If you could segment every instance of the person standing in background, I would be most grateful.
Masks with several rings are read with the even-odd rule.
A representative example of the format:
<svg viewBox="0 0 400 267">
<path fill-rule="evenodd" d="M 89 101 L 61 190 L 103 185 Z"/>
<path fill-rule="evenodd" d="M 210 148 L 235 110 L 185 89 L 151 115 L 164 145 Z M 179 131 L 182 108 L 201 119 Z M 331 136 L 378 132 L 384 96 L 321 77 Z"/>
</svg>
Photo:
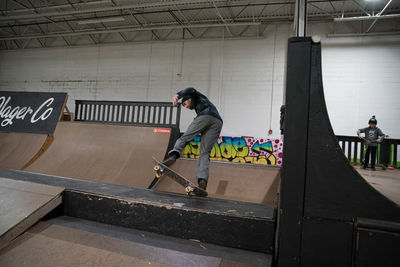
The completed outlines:
<svg viewBox="0 0 400 267">
<path fill-rule="evenodd" d="M 363 128 L 358 130 L 357 133 L 358 137 L 365 140 L 367 147 L 365 155 L 365 160 L 363 165 L 363 169 L 367 169 L 369 161 L 371 158 L 371 170 L 375 170 L 376 153 L 378 144 L 379 143 L 383 140 L 385 136 L 381 129 L 376 126 L 377 125 L 377 121 L 374 115 L 368 122 L 369 126 L 370 127 Z M 365 137 L 361 137 L 361 133 L 365 133 Z"/>
</svg>

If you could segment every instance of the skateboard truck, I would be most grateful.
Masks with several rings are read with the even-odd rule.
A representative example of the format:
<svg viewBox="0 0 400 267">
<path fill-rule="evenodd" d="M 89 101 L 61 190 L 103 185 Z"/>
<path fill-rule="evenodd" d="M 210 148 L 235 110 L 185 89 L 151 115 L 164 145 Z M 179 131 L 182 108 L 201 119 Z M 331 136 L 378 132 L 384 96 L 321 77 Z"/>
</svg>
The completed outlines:
<svg viewBox="0 0 400 267">
<path fill-rule="evenodd" d="M 159 165 L 155 165 L 157 166 L 154 166 L 154 170 L 156 173 L 156 178 L 158 178 L 158 179 L 162 177 L 163 175 L 163 170 Z"/>
<path fill-rule="evenodd" d="M 187 186 L 185 189 L 185 191 L 188 193 L 186 194 L 191 194 L 194 190 L 194 188 L 190 186 Z"/>
<path fill-rule="evenodd" d="M 163 176 L 164 172 L 164 167 L 163 169 L 160 165 L 156 165 L 155 167 L 154 165 L 154 171 L 156 171 L 156 176 L 157 178 L 161 178 Z M 193 191 L 196 189 L 191 186 L 187 186 L 186 188 L 185 186 L 185 190 L 188 195 L 193 195 L 194 193 Z"/>
</svg>

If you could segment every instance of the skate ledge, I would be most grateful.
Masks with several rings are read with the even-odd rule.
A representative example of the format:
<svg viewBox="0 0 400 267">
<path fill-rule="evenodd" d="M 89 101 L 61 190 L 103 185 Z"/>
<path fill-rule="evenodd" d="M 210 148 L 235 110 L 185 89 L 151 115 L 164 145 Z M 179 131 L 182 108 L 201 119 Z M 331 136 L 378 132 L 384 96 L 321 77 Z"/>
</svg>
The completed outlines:
<svg viewBox="0 0 400 267">
<path fill-rule="evenodd" d="M 161 234 L 187 239 L 192 239 L 224 246 L 268 253 L 272 252 L 274 232 L 274 226 L 275 206 L 265 205 L 212 198 L 189 197 L 182 195 L 97 182 L 14 170 L 0 171 L 0 177 L 8 178 L 56 186 L 61 186 L 66 188 L 63 201 L 65 215 L 130 228 L 149 231 Z"/>
</svg>

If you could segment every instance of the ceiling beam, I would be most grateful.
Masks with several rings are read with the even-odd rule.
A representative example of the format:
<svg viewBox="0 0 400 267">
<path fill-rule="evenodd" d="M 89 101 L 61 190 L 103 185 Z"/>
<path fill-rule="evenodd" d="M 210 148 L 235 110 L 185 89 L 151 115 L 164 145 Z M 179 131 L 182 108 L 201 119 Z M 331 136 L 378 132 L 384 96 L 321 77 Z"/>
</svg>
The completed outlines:
<svg viewBox="0 0 400 267">
<path fill-rule="evenodd" d="M 224 19 L 217 6 L 215 2 L 213 0 L 213 6 L 215 7 L 215 11 L 216 15 L 220 18 L 223 24 L 227 24 L 226 20 Z M 234 35 L 232 33 L 228 26 L 225 26 L 227 31 L 231 37 L 232 36 Z"/>
<path fill-rule="evenodd" d="M 71 36 L 88 35 L 110 33 L 128 32 L 141 31 L 151 31 L 160 30 L 179 29 L 196 28 L 219 27 L 223 27 L 255 25 L 260 25 L 260 22 L 248 22 L 242 23 L 239 22 L 235 23 L 223 23 L 207 24 L 185 25 L 178 25 L 156 26 L 135 27 L 123 28 L 119 28 L 104 30 L 84 30 L 72 32 L 60 32 L 47 34 L 43 33 L 39 35 L 38 34 L 13 36 L 0 37 L 0 40 L 19 40 L 37 38 L 47 38 L 65 36 Z"/>
<path fill-rule="evenodd" d="M 338 22 L 345 21 L 355 21 L 372 20 L 387 19 L 391 19 L 400 18 L 400 14 L 390 14 L 386 15 L 382 15 L 378 16 L 379 15 L 371 16 L 366 16 L 348 17 L 338 18 L 334 18 L 334 21 Z"/>
<path fill-rule="evenodd" d="M 276 0 L 276 2 L 271 2 L 267 0 L 234 0 L 227 2 L 230 4 L 227 4 L 226 0 L 174 0 L 171 1 L 158 1 L 149 3 L 137 4 L 114 6 L 110 6 L 94 8 L 81 9 L 65 11 L 56 11 L 39 13 L 40 8 L 36 8 L 37 13 L 32 14 L 10 15 L 4 15 L 0 16 L 0 21 L 7 21 L 32 19 L 36 19 L 46 17 L 68 16 L 91 13 L 100 12 L 120 10 L 120 11 L 130 9 L 139 11 L 148 8 L 148 9 L 167 8 L 173 8 L 180 5 L 191 5 L 189 4 L 203 5 L 207 4 L 213 8 L 213 3 L 222 3 L 218 8 L 227 7 L 232 7 L 250 5 L 250 6 L 269 5 L 294 5 L 296 0 L 290 0 L 283 2 Z M 326 3 L 326 0 L 315 0 L 308 2 L 312 3 Z M 330 0 L 330 2 L 341 2 L 344 0 Z M 356 0 L 352 0 L 361 8 L 361 5 Z M 35 10 L 29 9 L 25 9 L 34 12 Z M 198 8 L 192 8 L 195 9 L 202 9 L 203 7 Z M 88 2 L 85 4 L 89 4 L 92 2 Z M 65 5 L 70 8 L 70 5 Z M 97 2 L 103 2 L 102 0 Z M 78 4 L 74 4 L 75 7 Z"/>
<path fill-rule="evenodd" d="M 69 4 L 64 4 L 62 5 L 43 6 L 39 6 L 35 8 L 37 9 L 29 8 L 18 9 L 12 10 L 10 10 L 6 13 L 10 14 L 21 13 L 25 13 L 29 11 L 31 12 L 38 11 L 45 11 L 55 9 L 71 8 L 71 5 Z M 110 0 L 100 0 L 102 1 L 82 2 L 78 3 L 74 3 L 73 5 L 75 8 L 80 7 L 94 5 L 107 4 L 111 2 Z"/>
<path fill-rule="evenodd" d="M 67 16 L 80 14 L 100 12 L 120 10 L 131 9 L 157 8 L 162 7 L 173 7 L 177 5 L 193 4 L 193 0 L 175 0 L 171 1 L 146 3 L 144 4 L 134 4 L 128 5 L 114 6 L 95 8 L 76 10 L 56 12 L 52 12 L 33 14 L 16 15 L 6 16 L 1 16 L 0 21 L 9 20 L 16 20 L 33 19 L 40 18 L 48 16 L 52 17 L 57 16 Z M 213 1 L 207 0 L 196 0 L 196 4 L 206 3 L 210 3 Z M 213 0 L 216 2 L 225 2 L 225 0 Z M 257 1 L 259 0 L 252 0 Z"/>
<path fill-rule="evenodd" d="M 382 10 L 377 14 L 376 15 L 377 18 L 372 22 L 370 26 L 366 31 L 367 34 L 374 26 L 378 20 L 379 18 L 391 3 L 392 1 L 393 0 L 389 0 L 388 2 Z"/>
</svg>

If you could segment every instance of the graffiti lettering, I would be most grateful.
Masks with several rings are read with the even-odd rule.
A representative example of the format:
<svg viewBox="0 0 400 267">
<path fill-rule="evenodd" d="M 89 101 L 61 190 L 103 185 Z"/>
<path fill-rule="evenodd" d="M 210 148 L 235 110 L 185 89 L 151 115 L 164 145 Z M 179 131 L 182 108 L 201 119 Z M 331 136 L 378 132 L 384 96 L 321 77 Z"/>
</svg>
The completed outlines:
<svg viewBox="0 0 400 267">
<path fill-rule="evenodd" d="M 243 163 L 267 165 L 281 165 L 282 161 L 282 141 L 279 139 L 272 140 L 268 139 L 260 139 L 249 137 L 232 137 L 224 136 L 219 138 L 215 145 L 214 145 L 210 154 L 210 159 L 216 161 L 221 161 L 237 163 Z M 182 153 L 182 157 L 191 158 L 195 159 L 199 157 L 201 138 L 200 136 L 195 136 L 197 137 L 186 146 Z"/>
</svg>

